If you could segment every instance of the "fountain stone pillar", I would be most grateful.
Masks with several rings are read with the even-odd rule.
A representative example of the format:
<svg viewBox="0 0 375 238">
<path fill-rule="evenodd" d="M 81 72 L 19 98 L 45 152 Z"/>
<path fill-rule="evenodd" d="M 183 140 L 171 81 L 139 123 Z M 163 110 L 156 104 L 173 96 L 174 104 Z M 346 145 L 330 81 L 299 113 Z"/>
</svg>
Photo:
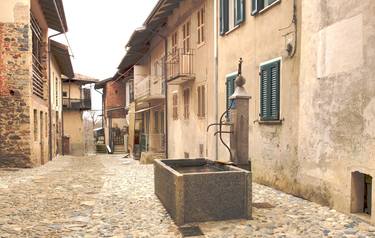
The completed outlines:
<svg viewBox="0 0 375 238">
<path fill-rule="evenodd" d="M 244 87 L 246 81 L 241 72 L 242 59 L 241 58 L 239 65 L 238 75 L 235 81 L 235 85 L 236 87 L 233 95 L 228 98 L 234 101 L 233 103 L 234 107 L 230 109 L 231 132 L 230 137 L 230 147 L 232 154 L 232 161 L 236 166 L 246 170 L 251 171 L 251 164 L 249 160 L 249 101 L 251 98 L 246 91 Z"/>
</svg>

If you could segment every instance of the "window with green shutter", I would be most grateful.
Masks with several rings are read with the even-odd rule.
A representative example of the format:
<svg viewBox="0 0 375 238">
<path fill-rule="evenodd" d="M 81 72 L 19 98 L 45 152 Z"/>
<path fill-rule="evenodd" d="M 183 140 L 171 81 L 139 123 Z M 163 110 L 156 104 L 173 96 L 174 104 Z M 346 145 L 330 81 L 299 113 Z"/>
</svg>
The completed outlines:
<svg viewBox="0 0 375 238">
<path fill-rule="evenodd" d="M 229 31 L 241 23 L 245 20 L 245 0 L 220 0 L 220 34 L 222 35 Z"/>
<path fill-rule="evenodd" d="M 265 8 L 276 2 L 282 1 L 280 0 L 251 0 L 252 4 L 251 11 L 252 9 L 251 15 L 255 15 Z"/>
<path fill-rule="evenodd" d="M 233 99 L 229 99 L 230 96 L 232 96 L 235 90 L 235 80 L 237 76 L 238 75 L 231 75 L 226 78 L 226 109 L 228 109 L 230 105 L 232 110 L 232 108 L 235 108 L 235 101 L 234 103 Z M 228 120 L 229 118 L 229 114 L 228 112 L 226 116 Z"/>
<path fill-rule="evenodd" d="M 280 118 L 280 61 L 275 61 L 265 65 L 260 66 L 260 116 L 262 121 L 266 121 L 279 120 Z"/>
</svg>

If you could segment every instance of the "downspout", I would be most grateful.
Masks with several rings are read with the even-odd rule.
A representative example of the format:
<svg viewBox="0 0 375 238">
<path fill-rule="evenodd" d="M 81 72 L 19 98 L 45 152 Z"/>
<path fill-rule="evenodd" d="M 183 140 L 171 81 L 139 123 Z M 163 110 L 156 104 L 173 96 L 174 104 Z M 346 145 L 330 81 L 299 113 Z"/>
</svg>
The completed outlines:
<svg viewBox="0 0 375 238">
<path fill-rule="evenodd" d="M 60 144 L 61 148 L 61 152 L 63 156 L 65 155 L 64 148 L 64 121 L 63 104 L 63 83 L 61 80 L 61 103 L 60 101 L 61 109 L 61 124 L 62 122 L 61 131 L 61 142 Z"/>
<path fill-rule="evenodd" d="M 52 111 L 51 92 L 51 58 L 52 60 L 51 53 L 51 49 L 50 42 L 51 38 L 65 33 L 58 33 L 48 37 L 48 86 L 49 84 L 48 91 L 48 101 L 49 120 L 49 134 L 48 139 L 49 155 L 49 159 L 51 162 L 52 158 Z"/>
<path fill-rule="evenodd" d="M 168 127 L 168 85 L 167 64 L 168 46 L 168 42 L 167 37 L 164 37 L 164 71 L 165 69 L 164 76 L 164 91 L 165 95 L 164 106 L 165 107 L 164 120 L 165 126 L 164 124 L 165 132 L 165 159 L 168 159 L 169 154 L 168 151 Z"/>
<path fill-rule="evenodd" d="M 217 18 L 218 4 L 218 0 L 214 0 L 214 22 L 214 65 L 214 99 L 215 97 L 214 104 L 214 108 L 215 120 L 217 123 L 219 119 L 218 110 L 218 100 L 219 102 L 218 93 L 218 65 L 218 29 Z M 215 160 L 218 160 L 218 149 L 219 143 L 217 135 L 215 138 Z M 215 131 L 218 131 L 218 127 L 216 125 Z"/>
</svg>

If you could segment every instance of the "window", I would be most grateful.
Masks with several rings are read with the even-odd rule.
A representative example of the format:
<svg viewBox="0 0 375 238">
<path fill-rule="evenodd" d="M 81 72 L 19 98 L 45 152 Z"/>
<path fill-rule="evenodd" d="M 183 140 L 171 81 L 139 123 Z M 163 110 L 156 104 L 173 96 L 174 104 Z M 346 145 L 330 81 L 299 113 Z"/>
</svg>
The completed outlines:
<svg viewBox="0 0 375 238">
<path fill-rule="evenodd" d="M 184 52 L 188 52 L 190 48 L 190 21 L 186 22 L 183 26 L 183 31 L 182 29 L 183 35 L 183 46 Z"/>
<path fill-rule="evenodd" d="M 177 93 L 174 93 L 173 96 L 173 119 L 176 120 L 178 119 L 178 97 Z"/>
<path fill-rule="evenodd" d="M 172 44 L 171 42 L 172 49 L 172 53 L 173 55 L 177 54 L 178 46 L 178 33 L 176 32 L 172 34 L 172 40 L 171 38 Z"/>
<path fill-rule="evenodd" d="M 38 125 L 37 110 L 34 109 L 33 114 L 33 118 L 34 124 L 33 122 L 34 126 L 33 124 L 34 128 L 34 141 L 37 141 L 38 139 Z"/>
<path fill-rule="evenodd" d="M 201 85 L 203 86 L 198 86 L 198 117 L 201 118 L 205 117 L 205 109 L 206 111 L 205 104 L 205 85 Z"/>
<path fill-rule="evenodd" d="M 59 106 L 58 102 L 59 88 L 59 81 L 57 77 L 55 79 L 55 94 L 56 92 L 55 99 L 55 103 L 57 107 Z"/>
<path fill-rule="evenodd" d="M 250 14 L 255 15 L 265 8 L 278 1 L 281 1 L 279 0 L 252 0 L 252 13 Z"/>
<path fill-rule="evenodd" d="M 244 6 L 245 0 L 220 0 L 220 32 L 222 35 L 237 26 L 244 21 L 245 17 L 245 8 Z"/>
<path fill-rule="evenodd" d="M 49 114 L 45 113 L 45 118 L 44 116 L 45 120 L 45 135 L 47 138 L 48 134 L 48 115 Z"/>
<path fill-rule="evenodd" d="M 63 97 L 67 97 L 67 92 L 65 90 L 63 93 Z"/>
<path fill-rule="evenodd" d="M 230 96 L 232 96 L 235 90 L 235 80 L 237 76 L 237 73 L 235 73 L 228 76 L 227 75 L 226 82 L 226 109 L 230 108 L 228 107 L 235 108 L 235 102 L 232 100 L 234 99 L 229 99 Z M 231 119 L 230 118 L 230 114 L 229 111 L 226 115 L 227 120 Z"/>
<path fill-rule="evenodd" d="M 129 84 L 129 98 L 130 102 L 133 102 L 134 100 L 134 82 L 132 79 Z"/>
<path fill-rule="evenodd" d="M 280 96 L 280 61 L 278 60 L 267 64 L 261 65 L 260 70 L 260 116 L 262 121 L 266 121 L 279 120 Z"/>
<path fill-rule="evenodd" d="M 203 44 L 205 40 L 205 33 L 204 29 L 205 21 L 205 10 L 203 7 L 202 9 L 198 11 L 197 16 L 198 23 L 197 30 L 198 35 L 197 33 L 198 38 L 197 41 L 198 45 Z"/>
<path fill-rule="evenodd" d="M 184 89 L 183 95 L 184 99 L 184 119 L 189 119 L 189 114 L 190 98 L 190 89 L 186 88 L 188 89 Z"/>
<path fill-rule="evenodd" d="M 159 113 L 160 112 L 156 111 L 154 113 L 154 129 L 155 133 L 159 133 Z"/>
</svg>

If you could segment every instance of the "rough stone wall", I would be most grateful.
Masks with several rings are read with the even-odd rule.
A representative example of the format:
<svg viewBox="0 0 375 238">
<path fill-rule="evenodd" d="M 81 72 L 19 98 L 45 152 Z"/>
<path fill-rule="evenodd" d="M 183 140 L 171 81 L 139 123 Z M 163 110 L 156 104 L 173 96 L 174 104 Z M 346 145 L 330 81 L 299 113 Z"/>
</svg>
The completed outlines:
<svg viewBox="0 0 375 238">
<path fill-rule="evenodd" d="M 30 145 L 31 136 L 30 123 L 30 100 L 31 86 L 30 82 L 31 74 L 31 60 L 30 29 L 28 24 L 14 23 L 0 23 L 0 47 L 1 51 L 0 58 L 0 107 L 1 111 L 0 116 L 0 166 L 31 167 L 30 156 L 31 152 Z"/>
<path fill-rule="evenodd" d="M 375 90 L 375 16 L 375 2 L 368 0 L 363 1 L 355 0 L 343 3 L 336 1 L 320 0 L 318 1 L 303 1 L 301 70 L 300 85 L 299 157 L 299 167 L 296 178 L 298 182 L 304 185 L 303 196 L 309 199 L 328 205 L 345 212 L 351 212 L 352 186 L 352 172 L 359 172 L 375 176 L 375 164 L 374 160 L 375 150 Z"/>
</svg>

